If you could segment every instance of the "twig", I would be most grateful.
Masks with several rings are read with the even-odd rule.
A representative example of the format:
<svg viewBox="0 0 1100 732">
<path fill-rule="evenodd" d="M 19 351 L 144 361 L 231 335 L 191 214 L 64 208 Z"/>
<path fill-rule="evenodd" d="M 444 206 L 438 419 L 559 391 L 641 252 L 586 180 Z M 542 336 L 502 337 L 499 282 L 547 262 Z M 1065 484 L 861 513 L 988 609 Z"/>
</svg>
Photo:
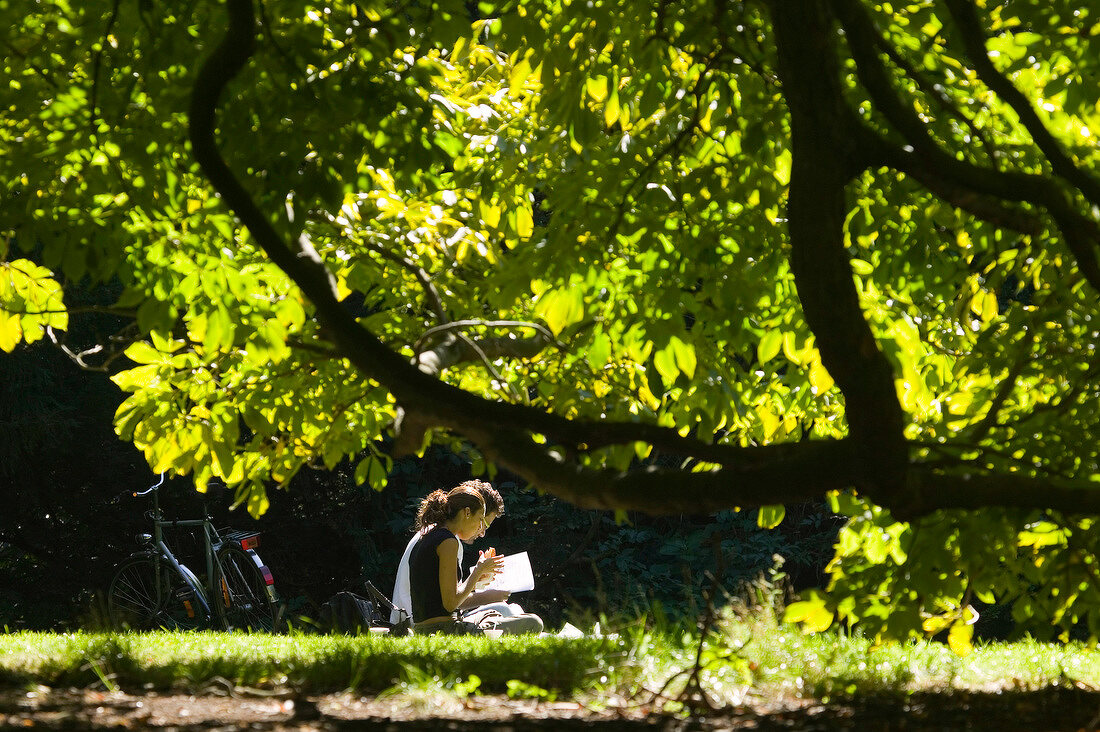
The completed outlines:
<svg viewBox="0 0 1100 732">
<path fill-rule="evenodd" d="M 448 322 L 426 329 L 414 344 L 413 351 L 417 354 L 421 353 L 434 336 L 462 328 L 472 327 L 511 328 L 530 328 L 536 330 L 548 340 L 559 348 L 565 350 L 567 346 L 556 338 L 546 326 L 534 322 L 510 320 L 485 320 L 467 319 Z"/>
<path fill-rule="evenodd" d="M 363 242 L 364 246 L 369 250 L 397 264 L 411 273 L 417 279 L 428 298 L 431 308 L 440 323 L 445 324 L 449 322 L 442 298 L 427 271 L 405 258 L 378 245 L 368 242 Z"/>
</svg>

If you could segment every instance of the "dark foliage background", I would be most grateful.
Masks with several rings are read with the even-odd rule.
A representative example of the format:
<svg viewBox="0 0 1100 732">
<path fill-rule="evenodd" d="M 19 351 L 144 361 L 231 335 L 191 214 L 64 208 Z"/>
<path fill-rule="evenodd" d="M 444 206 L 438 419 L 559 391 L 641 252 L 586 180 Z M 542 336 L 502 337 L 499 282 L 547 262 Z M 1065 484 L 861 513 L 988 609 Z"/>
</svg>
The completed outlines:
<svg viewBox="0 0 1100 732">
<path fill-rule="evenodd" d="M 131 495 L 155 481 L 140 453 L 114 436 L 110 420 L 122 396 L 105 374 L 80 371 L 52 345 L 39 343 L 0 356 L 0 626 L 11 629 L 95 627 L 102 619 L 102 598 L 115 564 L 135 549 L 134 534 L 150 530 L 143 514 L 150 504 Z M 507 514 L 493 525 L 489 535 L 467 550 L 468 559 L 490 545 L 505 553 L 528 550 L 536 576 L 536 589 L 514 599 L 554 625 L 567 618 L 600 613 L 646 613 L 658 606 L 671 617 L 697 613 L 714 575 L 730 593 L 774 565 L 779 555 L 794 587 L 818 584 L 840 522 L 819 505 L 791 506 L 781 527 L 768 531 L 757 528 L 755 511 L 655 518 L 637 514 L 616 517 L 612 512 L 580 510 L 521 485 L 506 474 L 492 480 L 504 496 Z M 430 490 L 449 488 L 471 476 L 469 457 L 435 446 L 422 458 L 397 460 L 386 490 L 380 493 L 355 485 L 352 465 L 298 474 L 291 491 L 271 493 L 271 510 L 256 522 L 242 509 L 230 511 L 231 496 L 214 488 L 201 497 L 186 479 L 167 482 L 161 501 L 169 516 L 194 519 L 207 506 L 219 525 L 263 529 L 262 557 L 271 568 L 292 616 L 315 617 L 318 605 L 340 589 L 360 589 L 365 578 L 389 594 L 397 562 L 409 537 L 417 504 Z M 193 535 L 175 536 L 186 564 L 201 569 L 200 546 Z"/>
</svg>

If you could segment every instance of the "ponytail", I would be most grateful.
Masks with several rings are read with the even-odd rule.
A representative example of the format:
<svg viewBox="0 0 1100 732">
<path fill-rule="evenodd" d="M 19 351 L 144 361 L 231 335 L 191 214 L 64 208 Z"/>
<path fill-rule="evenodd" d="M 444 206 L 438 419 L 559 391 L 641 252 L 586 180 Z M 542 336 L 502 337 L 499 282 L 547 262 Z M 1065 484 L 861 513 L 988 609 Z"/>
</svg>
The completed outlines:
<svg viewBox="0 0 1100 732">
<path fill-rule="evenodd" d="M 465 508 L 469 508 L 473 511 L 485 511 L 485 502 L 478 490 L 464 485 L 460 485 L 449 492 L 437 490 L 428 495 L 420 504 L 414 526 L 417 531 L 421 531 L 430 526 L 444 524 Z"/>
</svg>

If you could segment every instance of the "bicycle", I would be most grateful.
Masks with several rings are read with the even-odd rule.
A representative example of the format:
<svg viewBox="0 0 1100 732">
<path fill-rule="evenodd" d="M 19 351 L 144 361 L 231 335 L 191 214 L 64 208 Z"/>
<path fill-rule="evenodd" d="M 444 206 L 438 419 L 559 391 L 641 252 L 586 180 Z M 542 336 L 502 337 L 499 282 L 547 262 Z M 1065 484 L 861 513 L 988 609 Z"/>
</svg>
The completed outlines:
<svg viewBox="0 0 1100 732">
<path fill-rule="evenodd" d="M 113 628 L 143 630 L 162 628 L 183 630 L 216 627 L 227 629 L 272 631 L 276 629 L 281 614 L 272 574 L 256 552 L 260 533 L 215 528 L 205 504 L 203 519 L 166 520 L 159 505 L 158 490 L 165 481 L 162 473 L 159 482 L 146 490 L 131 494 L 136 497 L 152 494 L 152 509 L 144 514 L 153 521 L 153 533 L 137 535 L 142 549 L 120 564 L 110 584 L 107 597 L 108 616 Z M 206 566 L 205 583 L 179 560 L 163 539 L 164 528 L 201 528 Z"/>
</svg>

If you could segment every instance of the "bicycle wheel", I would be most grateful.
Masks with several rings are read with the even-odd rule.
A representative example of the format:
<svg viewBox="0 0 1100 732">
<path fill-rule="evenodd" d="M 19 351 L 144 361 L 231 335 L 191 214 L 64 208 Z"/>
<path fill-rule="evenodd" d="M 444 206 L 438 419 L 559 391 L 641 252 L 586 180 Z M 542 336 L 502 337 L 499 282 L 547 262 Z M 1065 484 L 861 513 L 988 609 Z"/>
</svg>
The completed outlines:
<svg viewBox="0 0 1100 732">
<path fill-rule="evenodd" d="M 134 557 L 122 564 L 112 580 L 107 596 L 108 614 L 112 627 L 119 629 L 148 630 L 161 628 L 168 629 L 193 629 L 203 624 L 202 604 L 198 600 L 192 587 L 164 561 L 159 562 L 161 576 L 160 585 L 160 596 L 158 600 L 155 574 L 157 565 L 151 557 Z"/>
<path fill-rule="evenodd" d="M 218 553 L 219 581 L 221 596 L 214 599 L 226 629 L 265 631 L 274 631 L 279 615 L 273 586 L 268 583 L 269 573 L 265 574 L 255 552 L 242 550 L 235 546 L 226 546 Z"/>
</svg>

